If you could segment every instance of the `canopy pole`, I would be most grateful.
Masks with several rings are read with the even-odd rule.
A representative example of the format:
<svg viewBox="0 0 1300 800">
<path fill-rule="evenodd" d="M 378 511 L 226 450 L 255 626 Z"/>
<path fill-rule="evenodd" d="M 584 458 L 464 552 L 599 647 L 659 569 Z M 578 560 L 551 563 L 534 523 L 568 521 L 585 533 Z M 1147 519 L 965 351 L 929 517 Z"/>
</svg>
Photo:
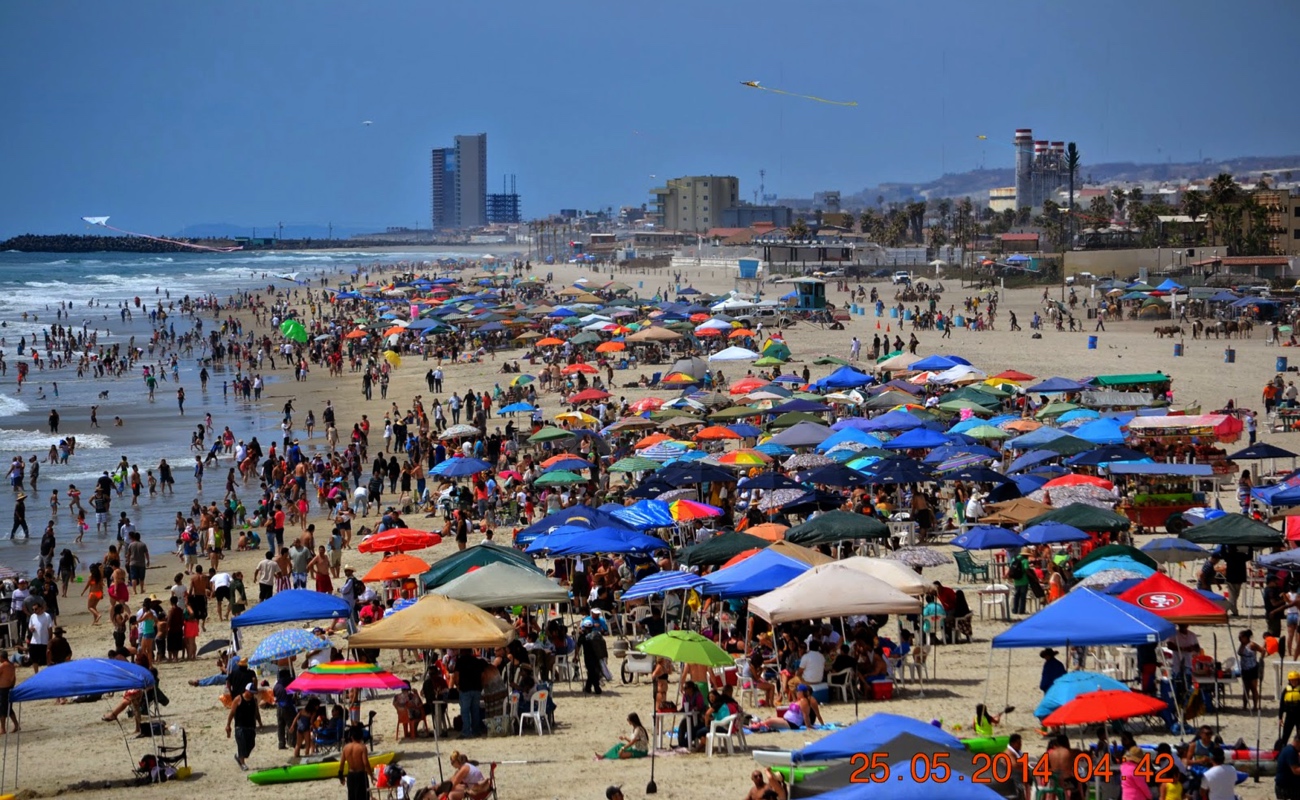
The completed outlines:
<svg viewBox="0 0 1300 800">
<path fill-rule="evenodd" d="M 1212 700 L 1215 706 L 1216 722 L 1216 731 L 1221 729 L 1220 715 L 1219 690 L 1219 677 L 1216 673 L 1212 691 Z M 1217 653 L 1217 630 L 1212 631 L 1212 648 L 1214 664 L 1218 664 L 1219 661 Z"/>
<path fill-rule="evenodd" d="M 1006 713 L 1006 709 L 1010 707 L 1009 697 L 1010 693 L 1011 673 L 1011 660 L 1012 650 L 1007 648 L 1006 692 L 1004 698 L 1004 714 Z M 992 648 L 990 648 L 990 652 L 992 652 Z"/>
</svg>

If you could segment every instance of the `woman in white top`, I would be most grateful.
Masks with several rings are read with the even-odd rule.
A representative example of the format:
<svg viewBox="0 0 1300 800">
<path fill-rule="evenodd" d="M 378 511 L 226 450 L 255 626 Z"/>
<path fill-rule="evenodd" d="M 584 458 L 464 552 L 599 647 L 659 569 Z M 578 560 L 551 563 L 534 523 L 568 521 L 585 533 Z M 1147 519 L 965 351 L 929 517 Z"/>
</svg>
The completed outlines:
<svg viewBox="0 0 1300 800">
<path fill-rule="evenodd" d="M 452 765 L 456 770 L 450 780 L 452 787 L 448 795 L 448 800 L 465 800 L 465 798 L 475 798 L 485 796 L 489 787 L 487 780 L 479 768 L 470 762 L 466 756 L 455 750 L 451 755 L 450 760 Z"/>
</svg>

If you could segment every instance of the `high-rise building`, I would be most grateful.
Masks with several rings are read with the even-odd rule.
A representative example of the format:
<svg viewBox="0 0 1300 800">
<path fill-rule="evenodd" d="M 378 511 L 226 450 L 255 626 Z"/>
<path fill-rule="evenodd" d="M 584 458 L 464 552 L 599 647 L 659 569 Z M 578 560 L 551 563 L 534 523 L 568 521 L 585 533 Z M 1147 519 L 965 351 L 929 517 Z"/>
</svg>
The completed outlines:
<svg viewBox="0 0 1300 800">
<path fill-rule="evenodd" d="M 431 183 L 432 205 L 431 225 L 434 230 L 444 230 L 459 227 L 456 199 L 457 158 L 454 148 L 437 148 L 432 150 L 431 167 Z"/>
<path fill-rule="evenodd" d="M 653 189 L 651 193 L 655 198 L 652 217 L 659 229 L 702 233 L 721 225 L 723 211 L 739 205 L 739 181 L 735 176 L 689 176 L 669 180 L 665 187 Z"/>
<path fill-rule="evenodd" d="M 431 174 L 432 225 L 435 230 L 444 229 L 482 227 L 488 225 L 487 200 L 487 139 L 485 134 L 455 136 L 454 147 L 432 149 Z"/>
<path fill-rule="evenodd" d="M 487 137 L 485 133 L 474 135 L 459 135 L 454 138 L 458 170 L 456 186 L 457 203 L 459 218 L 457 227 L 466 228 L 482 227 L 488 225 L 487 208 Z"/>
</svg>

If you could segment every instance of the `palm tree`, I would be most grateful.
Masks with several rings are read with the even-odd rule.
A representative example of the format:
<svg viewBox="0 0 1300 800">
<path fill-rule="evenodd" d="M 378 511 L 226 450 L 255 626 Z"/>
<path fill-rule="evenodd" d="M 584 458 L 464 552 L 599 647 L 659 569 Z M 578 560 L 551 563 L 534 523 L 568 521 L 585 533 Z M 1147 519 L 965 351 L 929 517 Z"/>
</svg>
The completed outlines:
<svg viewBox="0 0 1300 800">
<path fill-rule="evenodd" d="M 798 217 L 788 230 L 789 238 L 793 240 L 804 240 L 808 238 L 809 233 L 809 229 L 803 217 Z"/>
<path fill-rule="evenodd" d="M 1124 212 L 1128 197 L 1127 193 L 1124 189 L 1116 187 L 1112 191 L 1112 200 L 1116 214 L 1119 218 L 1123 218 Z"/>
<path fill-rule="evenodd" d="M 1077 175 L 1081 161 L 1080 155 L 1075 142 L 1071 142 L 1067 145 L 1064 162 L 1068 176 L 1069 210 L 1070 218 L 1069 225 L 1070 233 L 1073 233 L 1073 222 L 1075 211 L 1075 187 Z"/>
</svg>

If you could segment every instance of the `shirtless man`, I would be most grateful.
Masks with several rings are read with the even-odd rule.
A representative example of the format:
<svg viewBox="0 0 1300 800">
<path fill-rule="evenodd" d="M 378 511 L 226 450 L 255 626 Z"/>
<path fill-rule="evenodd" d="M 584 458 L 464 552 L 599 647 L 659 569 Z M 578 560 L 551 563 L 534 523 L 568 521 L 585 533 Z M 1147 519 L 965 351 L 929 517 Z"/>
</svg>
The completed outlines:
<svg viewBox="0 0 1300 800">
<path fill-rule="evenodd" d="M 340 754 L 338 776 L 339 784 L 347 784 L 347 800 L 369 800 L 370 794 L 369 789 L 373 768 L 370 763 L 368 751 L 362 741 L 363 737 L 361 728 L 354 726 L 347 730 L 347 741 Z M 346 765 L 347 775 L 343 774 Z"/>
<path fill-rule="evenodd" d="M 783 779 L 769 768 L 766 771 L 766 775 L 758 770 L 754 770 L 751 774 L 753 785 L 747 793 L 745 800 L 788 800 L 788 790 Z"/>
<path fill-rule="evenodd" d="M 208 616 L 208 599 L 211 595 L 211 583 L 201 565 L 196 565 L 190 581 L 188 596 L 188 602 L 195 619 L 199 621 L 202 630 L 206 632 L 206 620 Z"/>
<path fill-rule="evenodd" d="M 1063 800 L 1076 800 L 1080 797 L 1074 769 L 1074 755 L 1070 746 L 1068 737 L 1061 735 L 1052 740 L 1052 745 L 1048 751 L 1047 755 L 1053 781 L 1064 790 Z"/>
</svg>

